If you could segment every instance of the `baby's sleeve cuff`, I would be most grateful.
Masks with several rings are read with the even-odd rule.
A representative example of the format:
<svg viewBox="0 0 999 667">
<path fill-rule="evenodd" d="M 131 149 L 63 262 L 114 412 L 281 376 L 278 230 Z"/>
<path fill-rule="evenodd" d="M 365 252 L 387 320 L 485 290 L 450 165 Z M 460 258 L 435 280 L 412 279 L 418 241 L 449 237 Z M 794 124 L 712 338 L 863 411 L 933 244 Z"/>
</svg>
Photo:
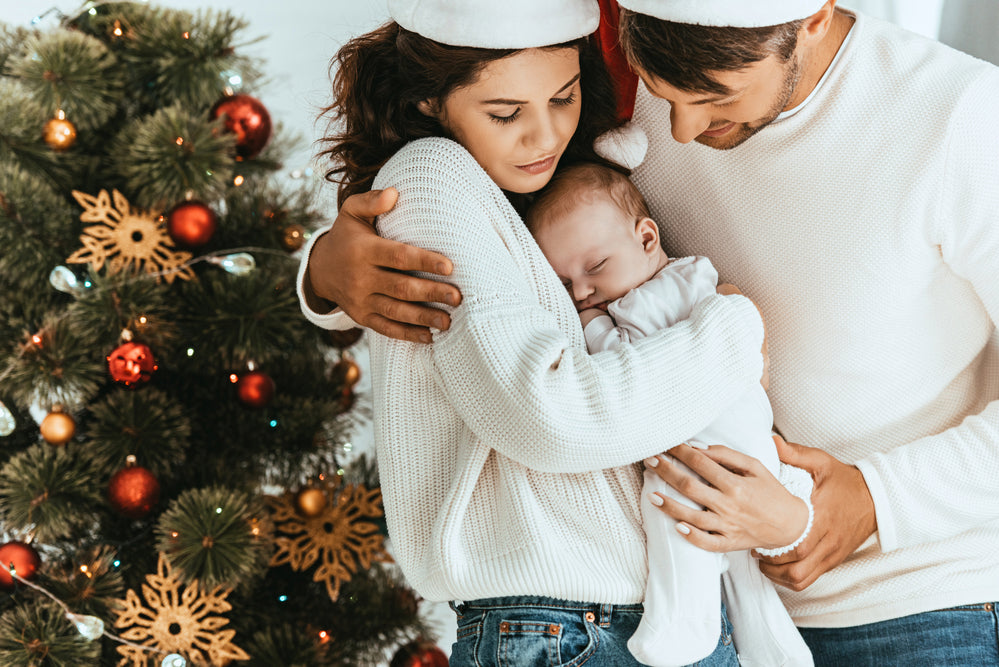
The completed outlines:
<svg viewBox="0 0 999 667">
<path fill-rule="evenodd" d="M 801 535 L 791 544 L 771 549 L 761 548 L 754 549 L 758 554 L 768 557 L 776 557 L 792 551 L 796 548 L 806 539 L 810 532 L 814 521 L 814 509 L 810 499 L 814 484 L 811 475 L 805 470 L 781 463 L 780 468 L 780 481 L 790 493 L 804 501 L 808 510 L 808 517 L 806 525 Z"/>
</svg>

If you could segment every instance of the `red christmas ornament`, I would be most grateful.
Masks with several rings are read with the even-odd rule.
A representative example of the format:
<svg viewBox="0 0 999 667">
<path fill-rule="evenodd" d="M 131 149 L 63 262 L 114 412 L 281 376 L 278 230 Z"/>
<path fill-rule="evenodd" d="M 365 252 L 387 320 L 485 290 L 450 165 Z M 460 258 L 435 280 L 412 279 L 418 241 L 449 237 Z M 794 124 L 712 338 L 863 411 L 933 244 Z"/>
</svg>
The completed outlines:
<svg viewBox="0 0 999 667">
<path fill-rule="evenodd" d="M 275 389 L 275 383 L 267 374 L 261 371 L 250 371 L 240 376 L 237 382 L 237 393 L 240 401 L 251 407 L 261 408 L 267 405 L 273 396 Z"/>
<path fill-rule="evenodd" d="M 211 208 L 199 201 L 185 201 L 173 207 L 166 215 L 168 233 L 173 240 L 180 245 L 191 247 L 197 247 L 203 245 L 209 241 L 216 230 L 217 218 Z"/>
<path fill-rule="evenodd" d="M 158 367 L 149 347 L 143 344 L 134 342 L 126 342 L 114 350 L 107 358 L 109 371 L 113 379 L 128 386 L 137 385 L 147 382 Z"/>
<path fill-rule="evenodd" d="M 390 663 L 390 667 L 448 667 L 448 656 L 435 644 L 428 641 L 416 641 L 402 647 L 393 657 Z"/>
<path fill-rule="evenodd" d="M 15 581 L 11 574 L 11 568 L 19 577 L 29 580 L 33 578 L 41 564 L 41 560 L 39 555 L 32 546 L 23 542 L 13 541 L 0 546 L 0 589 L 9 591 L 15 589 Z"/>
<path fill-rule="evenodd" d="M 109 483 L 108 492 L 108 498 L 113 508 L 119 513 L 126 517 L 135 519 L 144 518 L 155 506 L 159 501 L 160 485 L 155 476 L 146 468 L 136 465 L 129 465 L 113 475 Z"/>
<path fill-rule="evenodd" d="M 212 120 L 223 116 L 226 129 L 236 136 L 236 151 L 239 159 L 250 159 L 259 154 L 268 142 L 271 134 L 271 120 L 268 111 L 258 99 L 245 94 L 238 94 L 224 97 L 213 106 L 210 113 Z"/>
</svg>

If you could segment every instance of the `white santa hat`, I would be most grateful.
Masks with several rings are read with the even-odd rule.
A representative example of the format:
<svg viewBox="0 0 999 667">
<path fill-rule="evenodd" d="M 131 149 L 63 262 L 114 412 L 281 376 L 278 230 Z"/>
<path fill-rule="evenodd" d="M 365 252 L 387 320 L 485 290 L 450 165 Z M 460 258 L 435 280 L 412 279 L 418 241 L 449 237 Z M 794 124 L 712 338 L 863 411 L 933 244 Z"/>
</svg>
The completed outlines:
<svg viewBox="0 0 999 667">
<path fill-rule="evenodd" d="M 516 49 L 540 47 L 563 43 L 592 34 L 598 27 L 600 12 L 597 0 L 389 0 L 388 5 L 391 18 L 404 28 L 428 38 L 448 45 L 500 49 Z"/>
<path fill-rule="evenodd" d="M 672 22 L 708 26 L 747 28 L 772 26 L 805 18 L 817 12 L 826 0 L 619 0 L 619 5 L 624 9 Z"/>
</svg>

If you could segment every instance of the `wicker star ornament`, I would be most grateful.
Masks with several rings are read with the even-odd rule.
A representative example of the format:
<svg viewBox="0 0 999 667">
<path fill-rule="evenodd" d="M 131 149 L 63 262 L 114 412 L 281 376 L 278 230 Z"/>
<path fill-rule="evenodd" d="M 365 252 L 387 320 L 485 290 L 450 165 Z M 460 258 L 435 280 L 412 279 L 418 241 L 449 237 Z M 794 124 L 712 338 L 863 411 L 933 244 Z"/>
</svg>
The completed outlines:
<svg viewBox="0 0 999 667">
<path fill-rule="evenodd" d="M 185 263 L 192 257 L 190 253 L 176 250 L 160 215 L 132 208 L 124 196 L 115 189 L 111 194 L 102 189 L 96 197 L 76 190 L 71 193 L 84 210 L 80 217 L 81 221 L 99 223 L 85 228 L 80 238 L 84 246 L 67 258 L 67 263 L 91 264 L 96 271 L 107 265 L 108 273 L 115 274 L 125 271 L 162 275 L 169 284 L 176 278 L 191 279 L 195 274 Z"/>
<path fill-rule="evenodd" d="M 370 569 L 372 562 L 393 562 L 384 547 L 384 537 L 375 521 L 382 516 L 380 489 L 368 489 L 359 484 L 340 485 L 340 476 L 335 476 L 326 489 L 327 505 L 314 515 L 304 516 L 297 511 L 294 496 L 290 495 L 267 498 L 273 514 L 277 549 L 269 564 L 273 567 L 287 563 L 294 571 L 303 571 L 318 563 L 312 580 L 325 582 L 330 599 L 336 602 L 342 584 L 361 568 Z"/>
</svg>

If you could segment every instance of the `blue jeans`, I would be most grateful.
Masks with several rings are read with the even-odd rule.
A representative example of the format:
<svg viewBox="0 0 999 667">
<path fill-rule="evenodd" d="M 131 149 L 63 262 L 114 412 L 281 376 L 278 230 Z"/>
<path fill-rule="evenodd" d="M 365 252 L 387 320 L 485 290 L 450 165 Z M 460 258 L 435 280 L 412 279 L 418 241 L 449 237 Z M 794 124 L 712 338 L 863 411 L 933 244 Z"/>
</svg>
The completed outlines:
<svg viewBox="0 0 999 667">
<path fill-rule="evenodd" d="M 999 667 L 999 623 L 995 603 L 984 603 L 928 612 L 861 626 L 838 628 L 800 628 L 801 634 L 813 653 L 816 667 L 893 667 L 897 666 L 930 667 Z"/>
<path fill-rule="evenodd" d="M 631 656 L 626 644 L 638 625 L 643 611 L 642 605 L 616 605 L 566 601 L 553 598 L 519 596 L 483 599 L 451 605 L 458 617 L 457 633 L 450 660 L 451 667 L 578 667 L 637 667 L 642 665 Z M 738 661 L 731 636 L 731 629 L 723 606 L 718 646 L 711 655 L 695 664 L 699 667 L 738 667 Z"/>
</svg>

